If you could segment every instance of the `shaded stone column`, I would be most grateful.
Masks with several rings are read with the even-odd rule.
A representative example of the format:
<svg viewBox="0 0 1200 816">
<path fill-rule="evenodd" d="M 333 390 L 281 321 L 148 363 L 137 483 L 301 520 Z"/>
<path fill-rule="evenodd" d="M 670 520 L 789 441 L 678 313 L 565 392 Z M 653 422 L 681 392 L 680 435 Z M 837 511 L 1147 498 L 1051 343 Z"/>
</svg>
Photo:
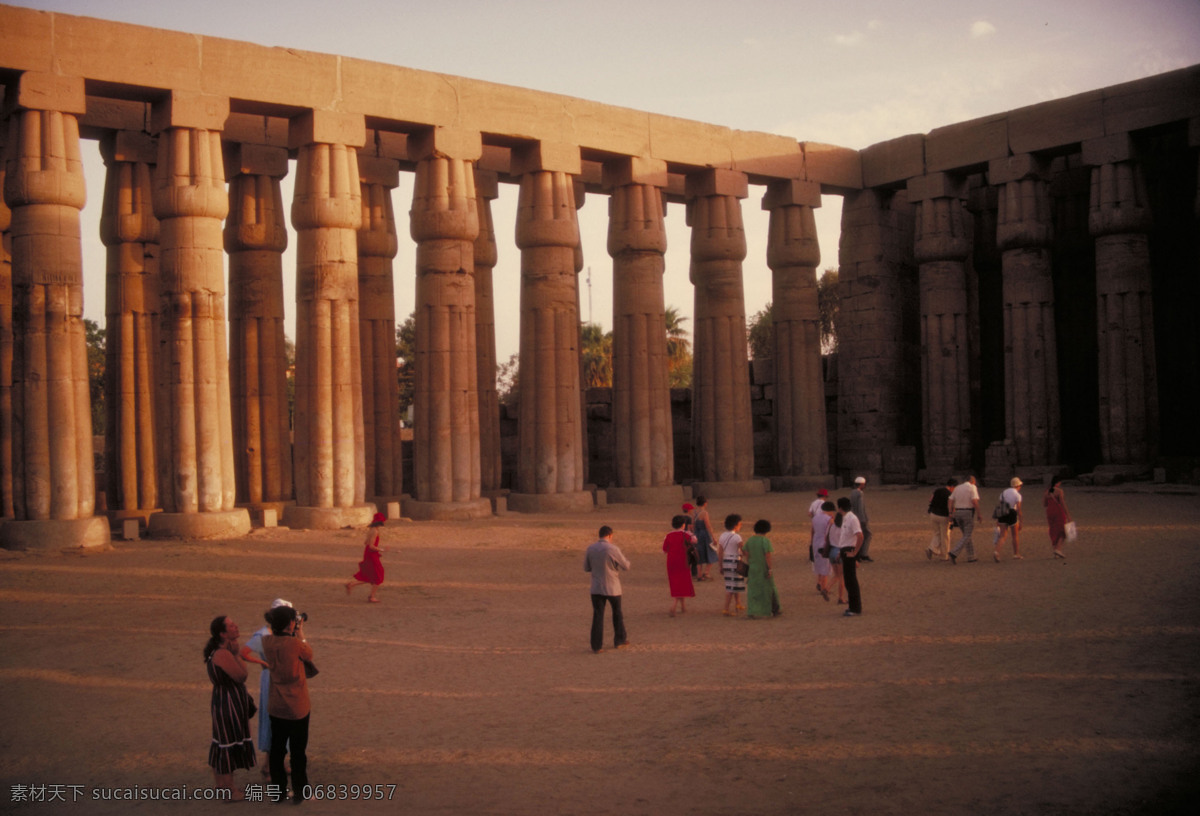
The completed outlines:
<svg viewBox="0 0 1200 816">
<path fill-rule="evenodd" d="M 159 507 L 156 456 L 156 416 L 162 416 L 155 362 L 159 347 L 158 326 L 160 310 L 159 275 L 159 224 L 153 213 L 152 182 L 157 146 L 153 139 L 141 133 L 121 131 L 108 134 L 100 146 L 108 170 L 99 232 L 107 248 L 106 347 L 105 378 L 106 403 L 105 458 L 107 509 L 110 519 L 140 518 L 143 525 Z"/>
<path fill-rule="evenodd" d="M 965 180 L 938 173 L 913 178 L 908 181 L 909 198 L 915 203 L 915 225 L 914 256 L 919 266 L 921 370 L 921 407 L 924 466 L 919 481 L 942 484 L 950 476 L 970 469 L 972 435 L 970 365 L 969 314 L 966 262 L 971 250 L 972 223 L 964 206 L 967 193 Z"/>
<path fill-rule="evenodd" d="M 285 509 L 285 524 L 290 527 L 332 529 L 369 524 L 376 507 L 365 502 L 365 435 L 362 405 L 357 233 L 362 223 L 361 185 L 356 150 L 366 142 L 363 116 L 326 111 L 311 111 L 290 121 L 289 147 L 298 151 L 292 221 L 297 233 L 297 331 L 295 389 L 295 487 L 297 504 Z"/>
<path fill-rule="evenodd" d="M 1001 186 L 997 222 L 997 244 L 1002 253 L 1002 294 L 1004 317 L 1005 402 L 1006 441 L 1012 445 L 1018 473 L 1022 467 L 1056 467 L 1060 449 L 1060 414 L 1057 367 L 1057 351 L 1050 247 L 1052 226 L 1047 167 L 1032 155 L 1024 154 L 990 162 L 988 175 L 990 184 Z M 987 481 L 1003 481 L 1008 475 L 988 471 Z"/>
<path fill-rule="evenodd" d="M 483 150 L 479 134 L 437 129 L 409 138 L 410 158 L 417 162 L 410 230 L 417 244 L 415 389 L 414 394 L 414 500 L 404 506 L 408 516 L 425 519 L 476 518 L 491 515 L 491 502 L 481 498 L 474 265 L 474 244 L 480 232 L 472 166 Z"/>
<path fill-rule="evenodd" d="M 650 159 L 629 158 L 604 165 L 604 185 L 610 190 L 609 207 L 608 252 L 613 257 L 613 352 L 612 421 L 615 438 L 614 461 L 616 483 L 607 489 L 608 502 L 667 503 L 682 501 L 683 489 L 674 483 L 674 458 L 666 335 L 663 278 L 667 245 L 662 190 L 667 184 L 667 163 Z"/>
<path fill-rule="evenodd" d="M 283 256 L 288 240 L 280 181 L 288 172 L 288 155 L 284 148 L 235 143 L 227 152 L 230 175 L 230 212 L 224 228 L 224 245 L 229 257 L 231 387 L 237 502 L 258 514 L 269 508 L 280 517 L 286 504 L 294 499 L 291 437 L 287 390 L 286 338 L 284 328 Z"/>
<path fill-rule="evenodd" d="M 481 496 L 498 496 L 508 492 L 502 490 L 502 469 L 499 401 L 496 382 L 498 365 L 495 336 L 495 314 L 493 280 L 493 271 L 498 259 L 498 254 L 490 201 L 498 198 L 498 177 L 496 173 L 475 168 L 476 203 L 478 215 L 479 233 L 474 245 L 474 274 L 476 331 L 477 379 L 480 451 L 480 478 Z"/>
<path fill-rule="evenodd" d="M 79 151 L 78 116 L 86 111 L 83 79 L 26 72 L 6 89 L 10 107 L 3 199 L 10 210 L 13 354 L 12 373 L 12 475 L 13 515 L 0 528 L 0 545 L 13 549 L 105 546 L 109 539 L 108 520 L 94 515 L 95 492 L 91 412 L 83 307 L 82 255 L 79 212 L 85 201 L 85 186 Z"/>
<path fill-rule="evenodd" d="M 912 257 L 913 241 L 912 210 L 906 191 L 867 189 L 845 195 L 842 214 L 839 252 L 838 381 L 838 474 L 848 483 L 861 474 L 872 484 L 887 480 L 910 482 L 916 476 L 914 444 L 919 434 L 920 412 L 917 274 Z"/>
<path fill-rule="evenodd" d="M 820 185 L 815 182 L 784 180 L 771 183 L 761 205 L 770 213 L 767 262 L 772 272 L 772 310 L 774 337 L 776 457 L 781 476 L 771 480 L 774 488 L 796 490 L 830 484 L 824 381 L 821 353 L 820 316 L 817 291 L 817 268 L 821 261 L 813 210 L 821 205 Z"/>
<path fill-rule="evenodd" d="M 1134 474 L 1147 469 L 1158 452 L 1159 432 L 1158 386 L 1154 332 L 1151 267 L 1148 236 L 1151 220 L 1144 180 L 1134 155 L 1130 134 L 1120 134 L 1082 143 L 1082 162 L 1092 167 L 1088 228 L 1095 240 L 1099 369 L 1099 408 L 1101 452 L 1104 466 Z"/>
<path fill-rule="evenodd" d="M 0 520 L 13 518 L 12 370 L 13 356 L 11 236 L 11 211 L 0 194 Z M 0 192 L 3 188 L 6 172 L 4 155 L 7 139 L 7 128 L 0 126 Z"/>
<path fill-rule="evenodd" d="M 518 419 L 518 466 L 516 490 L 508 496 L 508 508 L 521 512 L 556 511 L 586 511 L 594 505 L 592 495 L 584 490 L 583 422 L 579 340 L 580 334 L 576 256 L 579 239 L 573 176 L 581 171 L 577 146 L 540 144 L 513 150 L 512 174 L 521 176 L 515 240 L 521 251 L 520 399 Z"/>
<path fill-rule="evenodd" d="M 739 172 L 713 169 L 686 177 L 687 222 L 691 229 L 691 280 L 694 286 L 693 443 L 701 482 L 693 490 L 710 497 L 758 494 L 765 490 L 762 480 L 754 479 L 754 456 L 742 266 L 747 251 L 740 201 L 748 195 L 747 177 Z"/>
<path fill-rule="evenodd" d="M 250 530 L 248 511 L 236 506 L 226 322 L 222 220 L 229 213 L 220 133 L 229 110 L 228 99 L 173 93 L 153 108 L 152 128 L 158 134 L 158 154 L 153 183 L 154 212 L 160 223 L 161 349 L 156 362 L 164 412 L 157 425 L 160 512 L 150 517 L 150 535 L 170 537 L 207 537 L 240 535 Z"/>
<path fill-rule="evenodd" d="M 396 323 L 393 276 L 393 262 L 399 247 L 391 192 L 399 185 L 399 162 L 393 159 L 359 155 L 362 207 L 362 228 L 357 232 L 360 336 L 362 367 L 361 375 L 365 448 L 366 495 L 382 507 L 391 502 L 399 502 L 403 490 L 402 457 L 399 418 L 399 388 L 396 365 Z"/>
</svg>

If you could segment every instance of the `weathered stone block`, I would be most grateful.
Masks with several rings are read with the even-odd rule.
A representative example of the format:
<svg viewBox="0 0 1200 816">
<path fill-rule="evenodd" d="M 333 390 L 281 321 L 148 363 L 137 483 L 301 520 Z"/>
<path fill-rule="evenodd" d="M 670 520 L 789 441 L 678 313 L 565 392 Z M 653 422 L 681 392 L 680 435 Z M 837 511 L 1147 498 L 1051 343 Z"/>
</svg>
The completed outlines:
<svg viewBox="0 0 1200 816">
<path fill-rule="evenodd" d="M 1008 155 L 1007 119 L 1003 116 L 993 116 L 934 129 L 925 138 L 925 168 L 927 173 L 940 171 L 968 169 L 986 164 L 990 160 Z"/>
<path fill-rule="evenodd" d="M 1187 120 L 1200 114 L 1200 66 L 1192 66 L 1165 74 L 1109 87 L 1103 90 L 1104 133 L 1127 132 L 1171 121 Z"/>
<path fill-rule="evenodd" d="M 885 186 L 905 181 L 910 177 L 925 174 L 925 137 L 921 134 L 912 134 L 873 145 L 861 151 L 863 187 Z"/>
<path fill-rule="evenodd" d="M 289 148 L 294 149 L 311 144 L 327 144 L 344 145 L 359 148 L 366 143 L 366 129 L 364 115 L 325 110 L 310 110 L 290 119 L 289 124 Z"/>
<path fill-rule="evenodd" d="M 1015 154 L 1044 150 L 1062 145 L 1099 137 L 1104 134 L 1103 108 L 1103 94 L 1099 90 L 1062 99 L 1051 101 L 1014 110 L 1007 114 L 1009 150 Z"/>
<path fill-rule="evenodd" d="M 863 166 L 860 152 L 852 149 L 816 142 L 800 142 L 805 158 L 805 178 L 826 187 L 857 190 L 863 188 Z"/>
</svg>

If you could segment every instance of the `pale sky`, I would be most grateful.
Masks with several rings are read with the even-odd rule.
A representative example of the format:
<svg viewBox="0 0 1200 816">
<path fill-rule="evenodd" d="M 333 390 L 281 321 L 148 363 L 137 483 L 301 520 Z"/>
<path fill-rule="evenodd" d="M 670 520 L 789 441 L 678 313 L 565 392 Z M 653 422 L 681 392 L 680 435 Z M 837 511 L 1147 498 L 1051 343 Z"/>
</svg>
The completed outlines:
<svg viewBox="0 0 1200 816">
<path fill-rule="evenodd" d="M 343 55 L 548 91 L 641 110 L 860 149 L 877 142 L 1200 63 L 1200 0 L 966 0 L 801 2 L 797 0 L 442 0 L 436 3 L 399 0 L 205 0 L 199 4 L 153 0 L 47 0 L 18 5 L 260 43 Z M 500 258 L 496 271 L 498 352 L 501 362 L 518 349 L 519 257 L 513 239 L 516 187 L 504 184 L 494 209 Z M 611 260 L 606 252 L 607 204 L 599 195 L 589 197 L 579 216 L 591 288 L 580 274 L 582 317 L 611 328 Z M 104 325 L 104 253 L 97 234 L 104 169 L 94 144 L 86 144 L 89 204 L 85 210 L 85 314 Z M 765 263 L 767 214 L 759 208 L 763 189 L 754 187 L 743 206 L 749 249 L 743 269 L 748 317 L 770 300 L 770 272 Z M 690 318 L 693 304 L 688 275 L 688 234 L 682 204 L 668 207 L 666 301 Z M 406 228 L 412 178 L 403 176 L 394 200 L 402 246 L 395 263 L 398 322 L 413 310 L 415 253 Z M 840 198 L 826 195 L 817 216 L 823 268 L 836 266 Z M 290 250 L 284 261 L 290 336 L 294 336 L 294 257 Z"/>
</svg>

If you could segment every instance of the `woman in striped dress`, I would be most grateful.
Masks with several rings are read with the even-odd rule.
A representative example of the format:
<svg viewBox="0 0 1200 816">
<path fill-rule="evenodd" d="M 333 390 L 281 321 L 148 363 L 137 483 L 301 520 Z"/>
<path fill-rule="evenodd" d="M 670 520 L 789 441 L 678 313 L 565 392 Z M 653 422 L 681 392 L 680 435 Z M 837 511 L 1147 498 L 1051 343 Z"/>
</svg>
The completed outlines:
<svg viewBox="0 0 1200 816">
<path fill-rule="evenodd" d="M 213 687 L 211 699 L 212 735 L 208 760 L 213 770 L 216 787 L 230 791 L 230 801 L 239 801 L 245 799 L 244 792 L 233 788 L 233 772 L 239 768 L 249 769 L 255 766 L 255 750 L 248 720 L 255 715 L 255 706 L 245 687 L 248 671 L 240 656 L 238 626 L 227 616 L 219 616 L 210 623 L 210 638 L 203 650 L 208 674 Z"/>
<path fill-rule="evenodd" d="M 725 584 L 726 595 L 723 613 L 726 616 L 736 615 L 737 611 L 745 608 L 739 597 L 746 589 L 745 577 L 737 573 L 735 568 L 743 547 L 739 532 L 742 520 L 739 514 L 731 514 L 725 518 L 725 531 L 720 537 L 718 547 L 722 560 L 722 567 Z M 734 607 L 733 611 L 729 610 L 732 602 Z"/>
</svg>

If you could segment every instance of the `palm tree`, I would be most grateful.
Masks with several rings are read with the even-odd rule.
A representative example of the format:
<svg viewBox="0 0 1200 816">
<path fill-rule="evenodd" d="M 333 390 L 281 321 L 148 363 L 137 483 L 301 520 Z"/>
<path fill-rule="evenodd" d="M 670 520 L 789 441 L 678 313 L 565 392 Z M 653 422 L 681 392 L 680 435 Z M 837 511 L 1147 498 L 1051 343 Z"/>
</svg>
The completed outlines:
<svg viewBox="0 0 1200 816">
<path fill-rule="evenodd" d="M 583 379 L 585 387 L 612 387 L 612 334 L 604 332 L 602 327 L 594 323 L 583 323 L 581 327 L 581 353 L 583 364 Z"/>
<path fill-rule="evenodd" d="M 664 313 L 667 344 L 669 380 L 671 388 L 683 388 L 690 387 L 692 370 L 692 356 L 687 332 L 682 325 L 688 319 L 681 316 L 674 306 L 666 308 Z"/>
</svg>

